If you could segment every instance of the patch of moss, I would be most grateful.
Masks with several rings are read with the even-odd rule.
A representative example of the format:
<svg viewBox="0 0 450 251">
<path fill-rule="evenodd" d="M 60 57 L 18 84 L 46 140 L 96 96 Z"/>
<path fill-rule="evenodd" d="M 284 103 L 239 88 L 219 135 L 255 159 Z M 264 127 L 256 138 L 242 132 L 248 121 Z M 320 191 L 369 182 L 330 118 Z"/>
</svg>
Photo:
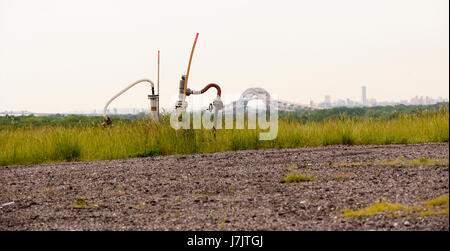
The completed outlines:
<svg viewBox="0 0 450 251">
<path fill-rule="evenodd" d="M 305 176 L 295 172 L 290 172 L 292 173 L 287 174 L 287 176 L 282 178 L 281 183 L 293 183 L 310 181 L 314 181 L 316 180 L 315 177 L 311 176 Z"/>
<path fill-rule="evenodd" d="M 386 202 L 379 202 L 368 206 L 362 209 L 353 211 L 347 208 L 344 210 L 344 214 L 346 217 L 363 216 L 367 216 L 377 214 L 383 212 L 393 212 L 405 209 L 405 206 L 401 204 L 394 204 Z"/>
<path fill-rule="evenodd" d="M 412 160 L 409 163 L 409 165 L 414 165 L 412 166 L 419 165 L 425 166 L 440 165 L 449 165 L 449 162 L 444 160 L 435 159 L 419 158 L 420 159 Z"/>
<path fill-rule="evenodd" d="M 136 206 L 137 209 L 144 209 L 146 207 L 146 203 L 144 202 L 145 203 L 141 203 L 137 205 Z"/>
<path fill-rule="evenodd" d="M 449 196 L 447 195 L 445 196 L 441 196 L 437 198 L 424 202 L 425 206 L 429 207 L 440 206 L 446 206 L 448 209 L 449 205 Z"/>
<path fill-rule="evenodd" d="M 421 206 L 422 206 L 422 210 L 418 210 L 421 214 L 422 216 L 437 215 L 449 215 L 449 197 L 448 195 L 446 196 L 441 196 L 437 198 L 430 200 L 424 202 Z"/>
<path fill-rule="evenodd" d="M 445 195 L 418 204 L 410 207 L 400 204 L 394 204 L 386 202 L 381 202 L 375 203 L 364 208 L 359 210 L 352 210 L 347 208 L 343 211 L 344 217 L 366 216 L 389 212 L 388 213 L 392 216 L 396 216 L 404 214 L 409 212 L 423 216 L 438 215 L 449 215 L 449 195 Z"/>
<path fill-rule="evenodd" d="M 334 163 L 330 165 L 333 167 L 349 167 L 366 166 L 370 166 L 374 165 L 379 166 L 395 166 L 399 165 L 404 166 L 415 166 L 419 165 L 423 166 L 444 165 L 449 165 L 449 162 L 447 160 L 435 159 L 428 159 L 423 157 L 416 159 L 408 161 L 406 160 L 402 157 L 392 160 L 380 161 L 375 163 L 369 162 L 353 162 L 345 163 L 347 162 L 339 163 Z"/>
<path fill-rule="evenodd" d="M 429 159 L 422 157 L 420 158 L 408 161 L 403 158 L 397 158 L 399 159 L 385 161 L 377 162 L 376 165 L 389 166 L 401 165 L 406 166 L 406 165 L 413 166 L 421 165 L 422 166 L 443 165 L 447 165 L 450 163 L 449 162 L 445 160 L 435 159 Z"/>
<path fill-rule="evenodd" d="M 428 210 L 424 212 L 423 212 L 419 215 L 423 216 L 440 215 L 447 215 L 448 217 L 449 213 L 449 209 L 444 209 L 440 210 L 436 210 L 438 211 L 432 210 Z"/>
<path fill-rule="evenodd" d="M 88 208 L 99 207 L 99 203 L 88 203 L 85 199 L 81 198 L 77 198 L 76 202 L 70 206 L 71 208 L 78 209 Z"/>
</svg>

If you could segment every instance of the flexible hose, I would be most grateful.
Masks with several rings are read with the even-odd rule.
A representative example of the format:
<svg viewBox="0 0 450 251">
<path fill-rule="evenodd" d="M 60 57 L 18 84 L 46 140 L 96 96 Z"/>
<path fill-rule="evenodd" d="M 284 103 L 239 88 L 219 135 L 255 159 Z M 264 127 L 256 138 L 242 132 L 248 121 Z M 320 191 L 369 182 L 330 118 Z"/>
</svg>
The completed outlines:
<svg viewBox="0 0 450 251">
<path fill-rule="evenodd" d="M 129 89 L 137 84 L 142 82 L 146 82 L 150 83 L 152 89 L 152 93 L 154 96 L 154 84 L 151 80 L 147 79 L 141 79 L 131 84 L 121 91 L 111 98 L 106 104 L 103 111 L 103 116 L 105 121 L 109 121 L 108 123 L 110 123 L 110 119 L 106 116 L 106 112 L 109 105 L 112 101 L 125 92 Z"/>
<path fill-rule="evenodd" d="M 187 72 L 185 80 L 184 90 L 182 102 L 182 107 L 181 114 L 185 113 L 184 112 L 185 100 L 186 94 L 186 90 L 188 82 L 188 80 L 190 69 L 192 59 L 194 51 L 199 34 L 200 33 L 197 33 L 195 38 L 193 46 L 191 52 L 189 61 L 188 66 Z"/>
<path fill-rule="evenodd" d="M 195 94 L 202 94 L 209 90 L 211 87 L 216 88 L 217 92 L 217 98 L 220 98 L 221 96 L 221 90 L 220 86 L 214 83 L 209 83 L 211 84 L 206 85 L 204 88 L 199 91 L 193 91 L 190 93 Z"/>
<path fill-rule="evenodd" d="M 203 88 L 200 92 L 202 94 L 212 87 L 213 87 L 217 89 L 217 97 L 219 97 L 220 99 L 221 95 L 221 90 L 220 86 L 214 83 L 211 83 L 209 84 Z"/>
</svg>

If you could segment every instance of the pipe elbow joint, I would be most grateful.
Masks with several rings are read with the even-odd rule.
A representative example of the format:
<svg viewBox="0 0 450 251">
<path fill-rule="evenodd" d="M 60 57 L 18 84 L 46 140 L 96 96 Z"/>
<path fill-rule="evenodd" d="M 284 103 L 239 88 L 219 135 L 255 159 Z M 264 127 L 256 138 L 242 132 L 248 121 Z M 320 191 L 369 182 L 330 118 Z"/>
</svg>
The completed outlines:
<svg viewBox="0 0 450 251">
<path fill-rule="evenodd" d="M 217 97 L 220 98 L 221 96 L 221 89 L 219 85 L 215 83 L 211 83 L 209 84 L 203 88 L 200 92 L 200 94 L 202 94 L 208 90 L 212 87 L 216 89 L 217 91 Z"/>
</svg>

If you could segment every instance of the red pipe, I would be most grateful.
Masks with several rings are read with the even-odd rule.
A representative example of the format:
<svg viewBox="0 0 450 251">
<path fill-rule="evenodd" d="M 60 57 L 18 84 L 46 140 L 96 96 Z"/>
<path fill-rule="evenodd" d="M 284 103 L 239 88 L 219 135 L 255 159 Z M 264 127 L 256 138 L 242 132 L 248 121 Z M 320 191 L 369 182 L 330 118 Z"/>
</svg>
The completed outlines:
<svg viewBox="0 0 450 251">
<path fill-rule="evenodd" d="M 216 88 L 217 90 L 217 96 L 220 97 L 221 97 L 221 90 L 220 86 L 214 83 L 211 83 L 209 84 L 203 88 L 200 92 L 200 94 L 202 94 L 212 87 Z"/>
</svg>

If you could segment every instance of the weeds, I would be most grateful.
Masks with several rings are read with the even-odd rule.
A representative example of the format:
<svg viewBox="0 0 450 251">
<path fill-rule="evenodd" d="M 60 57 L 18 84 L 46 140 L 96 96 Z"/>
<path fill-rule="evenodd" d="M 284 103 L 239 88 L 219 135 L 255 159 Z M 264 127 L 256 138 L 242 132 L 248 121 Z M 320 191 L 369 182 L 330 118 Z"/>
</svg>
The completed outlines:
<svg viewBox="0 0 450 251">
<path fill-rule="evenodd" d="M 424 166 L 441 165 L 449 165 L 449 162 L 445 160 L 436 159 L 438 160 L 436 160 L 424 158 L 420 158 L 420 159 L 410 161 L 409 164 L 410 165 L 420 165 Z"/>
<path fill-rule="evenodd" d="M 72 207 L 70 208 L 77 209 L 81 209 L 88 208 L 99 207 L 99 203 L 88 203 L 85 199 L 81 198 L 77 198 L 76 202 L 70 206 Z"/>
<path fill-rule="evenodd" d="M 144 209 L 146 207 L 146 203 L 144 202 L 142 203 L 141 203 L 135 206 L 135 208 L 140 209 Z"/>
<path fill-rule="evenodd" d="M 292 172 L 288 174 L 287 175 L 287 176 L 282 178 L 281 183 L 295 183 L 309 181 L 315 181 L 316 179 L 312 176 L 305 176 L 300 174 L 296 172 Z"/>
<path fill-rule="evenodd" d="M 373 163 L 371 162 L 353 162 L 333 163 L 329 165 L 332 167 L 350 167 L 373 166 L 424 166 L 445 165 L 449 165 L 449 162 L 447 160 L 437 159 L 429 159 L 422 157 L 421 158 L 412 160 L 405 160 L 404 158 L 400 158 L 392 160 L 381 161 Z"/>
<path fill-rule="evenodd" d="M 364 208 L 359 210 L 352 210 L 347 208 L 342 212 L 345 217 L 352 217 L 367 216 L 389 212 L 392 215 L 400 215 L 404 214 L 409 213 L 417 214 L 422 216 L 437 215 L 449 215 L 449 195 L 444 195 L 433 199 L 429 200 L 410 207 L 402 204 L 394 204 L 386 202 L 381 202 L 375 203 Z"/>
<path fill-rule="evenodd" d="M 50 159 L 52 160 L 59 161 L 75 161 L 80 159 L 81 155 L 81 147 L 76 138 L 73 138 L 67 135 L 57 135 L 56 137 L 55 135 L 54 143 Z"/>
<path fill-rule="evenodd" d="M 405 209 L 405 206 L 401 204 L 394 204 L 386 202 L 378 202 L 380 203 L 375 203 L 366 207 L 362 209 L 353 211 L 347 208 L 344 210 L 344 214 L 346 217 L 363 216 L 368 216 L 384 212 L 394 212 Z"/>
<path fill-rule="evenodd" d="M 104 128 L 95 123 L 73 125 L 68 127 L 58 126 L 22 127 L 1 127 L 0 132 L 0 165 L 47 163 L 69 161 L 86 161 L 167 155 L 220 152 L 231 150 L 285 148 L 339 144 L 385 144 L 406 143 L 449 142 L 449 112 L 447 108 L 434 112 L 424 112 L 416 114 L 399 115 L 390 120 L 347 116 L 320 121 L 294 122 L 279 120 L 277 139 L 270 141 L 261 141 L 257 138 L 262 129 L 250 130 L 227 129 L 218 131 L 216 139 L 209 130 L 174 130 L 170 125 L 169 115 L 161 115 L 161 122 L 156 123 L 148 119 L 144 119 L 123 123 L 119 121 L 109 128 Z"/>
<path fill-rule="evenodd" d="M 421 158 L 408 161 L 403 158 L 397 158 L 399 159 L 385 161 L 377 162 L 376 165 L 387 166 L 398 166 L 396 165 L 405 166 L 424 166 L 445 165 L 449 165 L 449 162 L 445 160 L 437 159 L 429 159 L 422 157 Z"/>
</svg>

